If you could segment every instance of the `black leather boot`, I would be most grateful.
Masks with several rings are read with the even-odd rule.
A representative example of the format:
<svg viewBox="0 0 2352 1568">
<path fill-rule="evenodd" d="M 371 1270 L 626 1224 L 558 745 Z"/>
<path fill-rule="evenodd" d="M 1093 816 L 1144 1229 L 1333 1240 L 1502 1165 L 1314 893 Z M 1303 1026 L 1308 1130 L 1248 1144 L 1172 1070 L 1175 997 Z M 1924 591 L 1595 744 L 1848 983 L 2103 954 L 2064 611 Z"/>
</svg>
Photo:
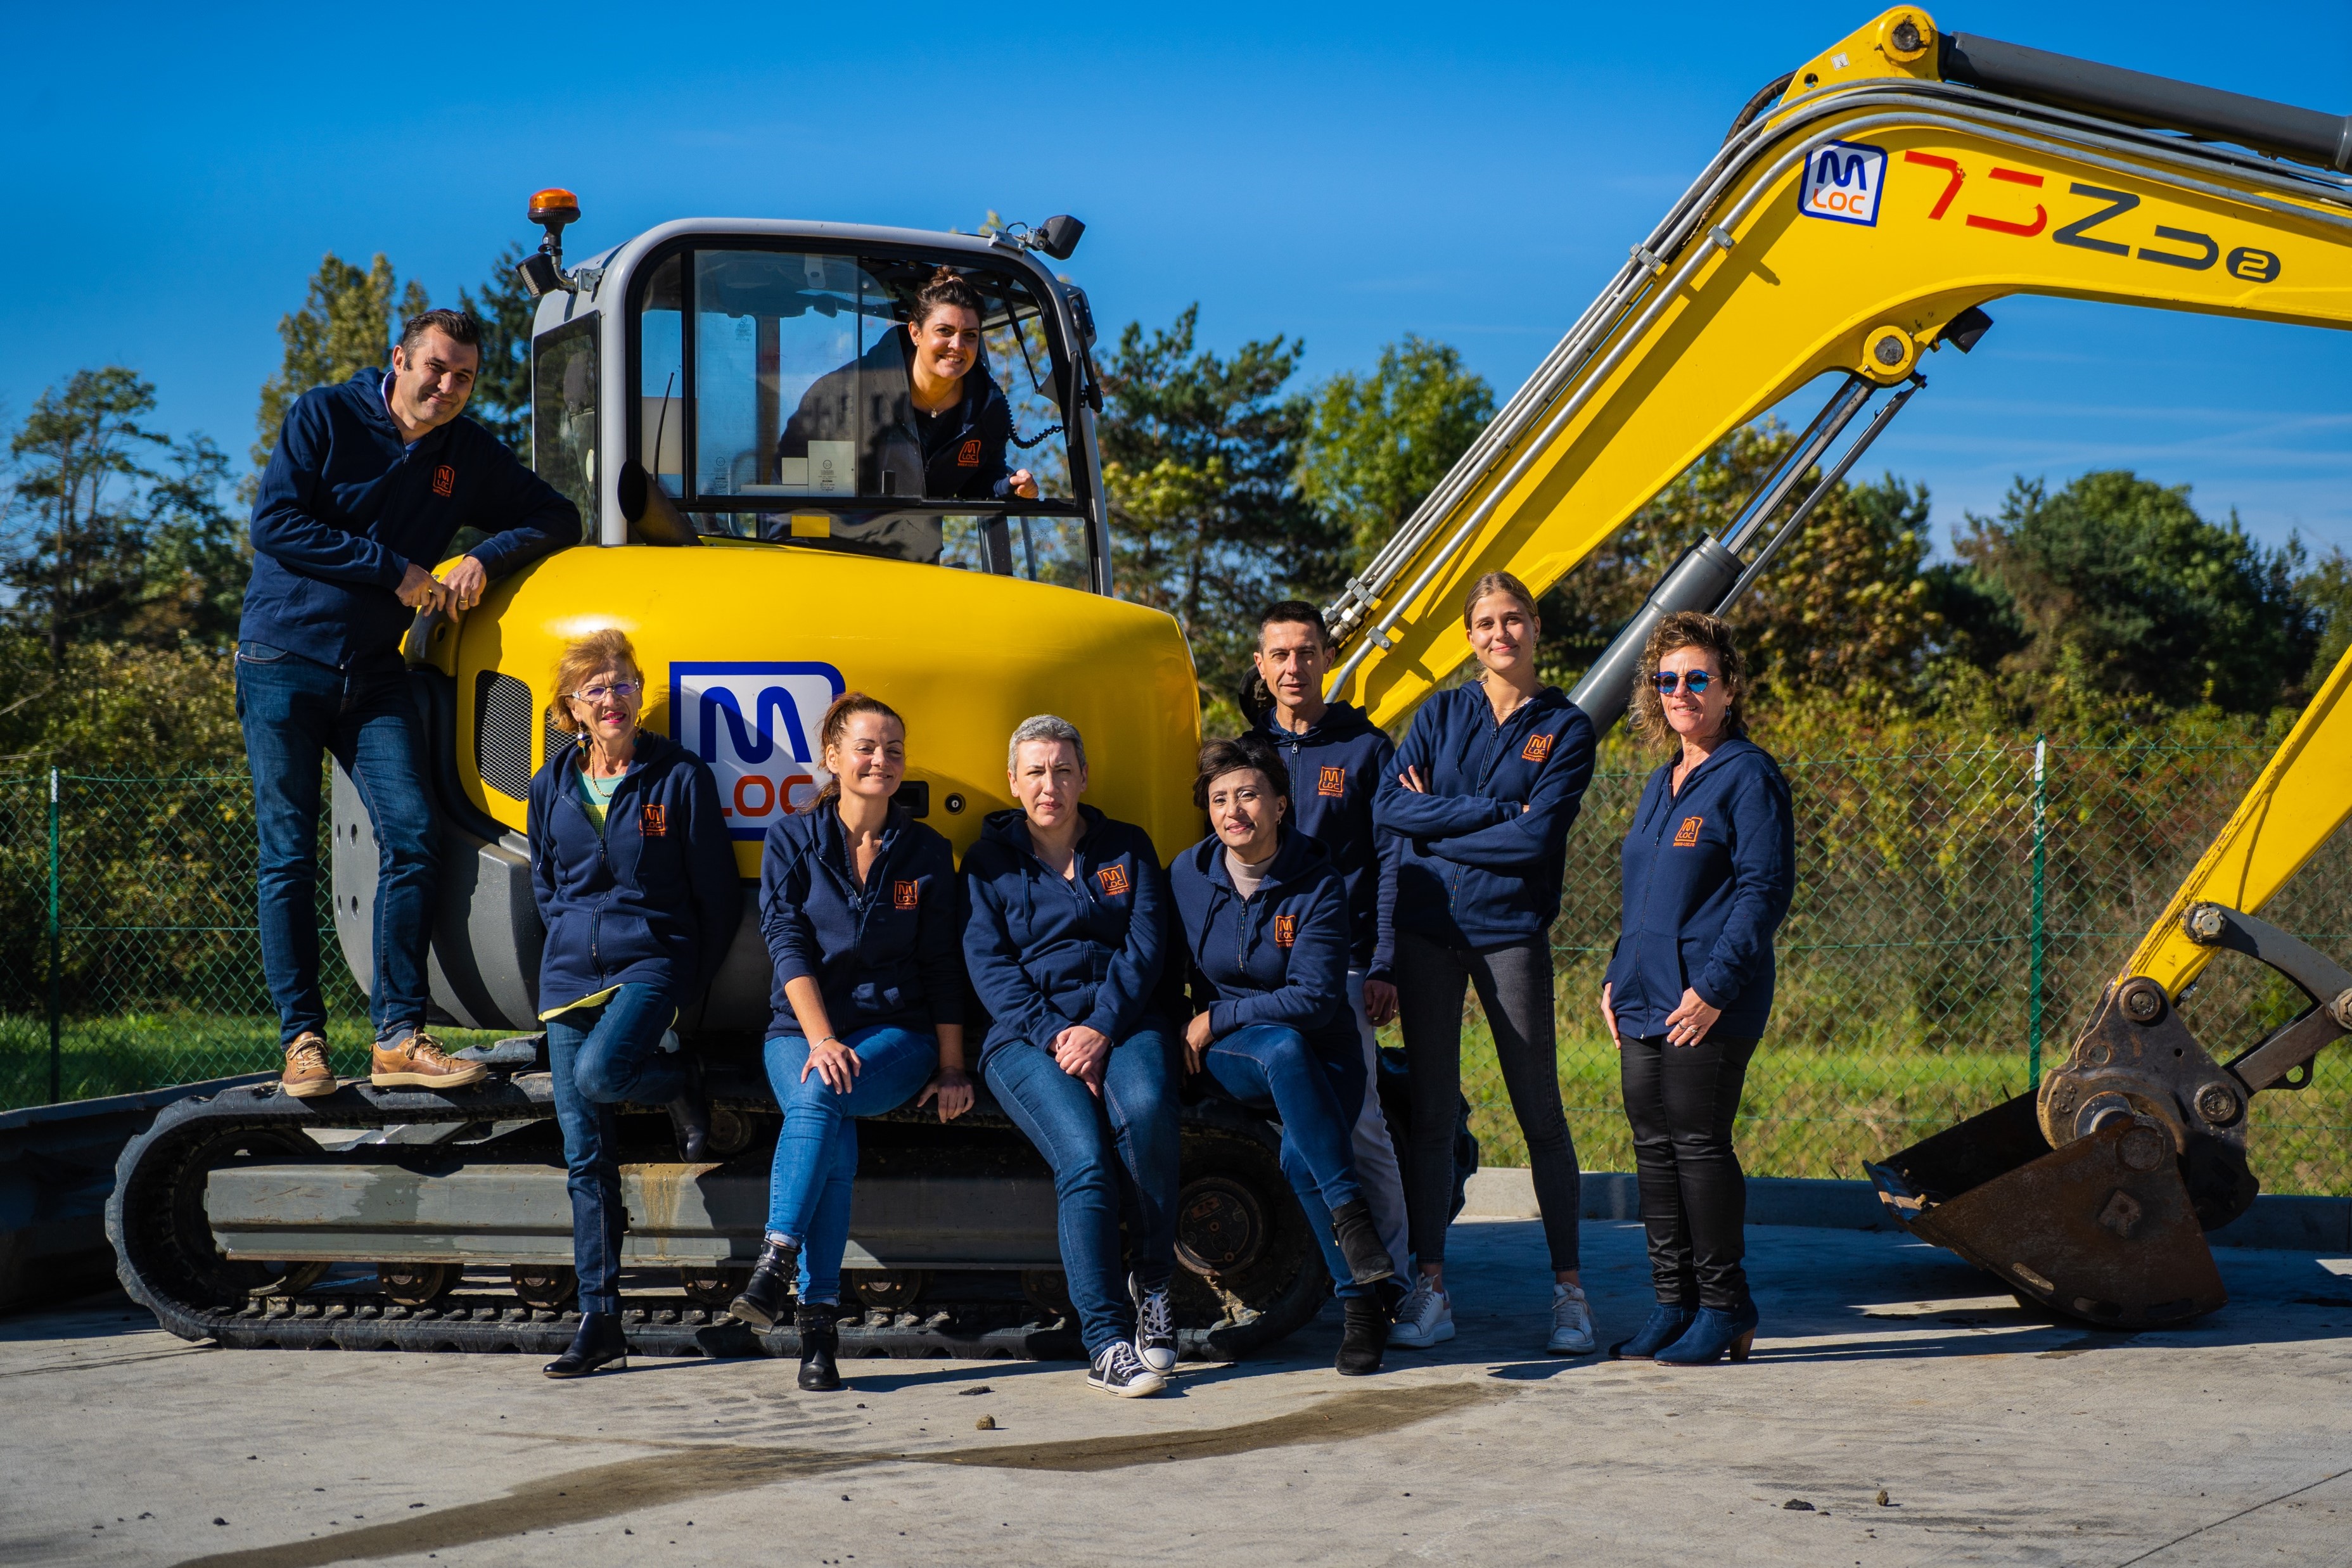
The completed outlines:
<svg viewBox="0 0 2352 1568">
<path fill-rule="evenodd" d="M 1354 1283 L 1368 1284 L 1391 1278 L 1395 1273 L 1390 1255 L 1380 1239 L 1367 1201 L 1360 1197 L 1332 1211 L 1333 1233 L 1340 1251 L 1349 1266 Z"/>
<path fill-rule="evenodd" d="M 1344 1312 L 1343 1334 L 1334 1365 L 1341 1375 L 1365 1375 L 1380 1371 L 1391 1325 L 1390 1315 L 1377 1297 L 1347 1299 L 1342 1301 Z"/>
<path fill-rule="evenodd" d="M 674 1128 L 681 1158 L 689 1164 L 705 1161 L 710 1128 L 709 1105 L 704 1090 L 702 1066 L 699 1057 L 689 1048 L 681 1050 L 679 1055 L 685 1073 L 685 1085 L 679 1096 L 667 1106 Z"/>
<path fill-rule="evenodd" d="M 730 1315 L 758 1332 L 772 1330 L 783 1316 L 785 1303 L 796 1290 L 800 1249 L 795 1245 L 770 1239 L 764 1242 L 750 1281 L 730 1305 Z"/>
<path fill-rule="evenodd" d="M 617 1359 L 625 1371 L 627 1345 L 619 1317 L 615 1312 L 590 1312 L 582 1313 L 580 1326 L 571 1345 L 561 1356 L 542 1367 L 546 1377 L 561 1379 L 589 1375 Z"/>
<path fill-rule="evenodd" d="M 795 1313 L 795 1325 L 801 1343 L 802 1360 L 798 1378 L 799 1388 L 810 1391 L 835 1391 L 844 1386 L 837 1366 L 838 1338 L 835 1320 L 835 1307 L 829 1304 L 801 1305 Z"/>
</svg>

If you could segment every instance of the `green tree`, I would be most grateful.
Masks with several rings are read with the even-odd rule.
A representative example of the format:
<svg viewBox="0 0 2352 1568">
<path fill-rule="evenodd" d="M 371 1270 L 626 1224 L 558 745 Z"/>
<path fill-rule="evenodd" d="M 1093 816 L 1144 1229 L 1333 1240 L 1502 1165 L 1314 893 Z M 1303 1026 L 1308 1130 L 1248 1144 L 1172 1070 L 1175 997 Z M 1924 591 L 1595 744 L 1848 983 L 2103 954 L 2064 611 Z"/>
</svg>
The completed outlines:
<svg viewBox="0 0 2352 1568">
<path fill-rule="evenodd" d="M 153 475 L 144 500 L 145 551 L 142 603 L 128 623 L 128 631 L 144 640 L 163 644 L 184 638 L 223 652 L 234 645 L 252 558 L 243 516 L 224 502 L 229 487 L 227 458 L 207 436 L 198 433 L 173 445 L 171 472 Z"/>
<path fill-rule="evenodd" d="M 1347 532 L 1355 563 L 1369 560 L 1437 485 L 1494 415 L 1495 395 L 1485 379 L 1465 369 L 1454 347 L 1412 335 L 1384 348 L 1373 372 L 1335 374 L 1317 391 L 1298 476 L 1302 492 L 1327 517 Z"/>
<path fill-rule="evenodd" d="M 1342 535 L 1318 515 L 1296 483 L 1300 454 L 1311 420 L 1307 399 L 1286 391 L 1304 344 L 1280 337 L 1244 343 L 1228 359 L 1196 347 L 1197 304 L 1148 336 L 1139 322 L 1126 327 L 1104 372 L 1107 406 L 1100 426 L 1118 580 L 1122 594 L 1170 612 L 1183 626 L 1205 694 L 1211 701 L 1228 700 L 1244 667 L 1256 610 L 1276 597 L 1329 591 L 1340 570 Z"/>
<path fill-rule="evenodd" d="M 1955 549 L 1988 594 L 2006 598 L 2024 635 L 2024 644 L 2001 661 L 2002 671 L 2030 681 L 2085 684 L 2096 691 L 2179 709 L 2209 703 L 2231 712 L 2257 712 L 2296 698 L 2320 641 L 2320 620 L 2297 588 L 2304 555 L 2298 542 L 2270 550 L 2248 537 L 2233 514 L 2226 525 L 2207 521 L 2189 506 L 2189 486 L 2165 487 L 2125 470 L 2085 473 L 2052 496 L 2042 481 L 2016 480 L 1996 517 L 1971 516 Z"/>
<path fill-rule="evenodd" d="M 517 268 L 527 254 L 521 244 L 509 242 L 494 261 L 478 297 L 461 289 L 458 308 L 475 316 L 482 330 L 481 366 L 466 413 L 500 439 L 527 465 L 530 464 L 531 349 L 537 303 L 523 287 Z"/>
<path fill-rule="evenodd" d="M 330 252 L 311 278 L 303 308 L 281 318 L 278 331 L 284 350 L 280 370 L 262 386 L 257 423 L 258 438 L 251 455 L 256 475 L 266 465 L 292 402 L 314 387 L 348 381 L 362 367 L 385 365 L 399 321 L 430 308 L 423 285 L 413 278 L 403 290 L 396 288 L 394 266 L 379 252 L 365 271 Z"/>
<path fill-rule="evenodd" d="M 2352 647 L 2352 557 L 2335 548 L 2297 582 L 2298 592 L 2322 621 L 2319 641 L 2303 685 L 2315 691 L 2342 658 L 2347 647 Z"/>
<path fill-rule="evenodd" d="M 125 368 L 77 371 L 64 385 L 45 390 L 9 444 L 17 470 L 14 492 L 30 509 L 29 520 L 0 570 L 14 596 L 5 613 L 13 623 L 42 634 L 51 660 L 61 660 L 69 643 L 84 635 L 116 635 L 142 598 L 145 530 L 134 506 L 139 486 L 153 476 L 142 460 L 167 439 L 138 423 L 155 407 L 153 386 Z"/>
</svg>

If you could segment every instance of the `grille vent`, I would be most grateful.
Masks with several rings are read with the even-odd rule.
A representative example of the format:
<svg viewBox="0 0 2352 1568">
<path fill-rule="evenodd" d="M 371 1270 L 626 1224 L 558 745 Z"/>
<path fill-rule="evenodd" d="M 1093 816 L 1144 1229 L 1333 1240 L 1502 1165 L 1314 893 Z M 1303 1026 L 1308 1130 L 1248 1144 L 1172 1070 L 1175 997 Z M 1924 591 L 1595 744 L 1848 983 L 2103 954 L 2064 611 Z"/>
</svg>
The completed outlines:
<svg viewBox="0 0 2352 1568">
<path fill-rule="evenodd" d="M 476 688 L 476 767 L 486 786 L 518 800 L 528 800 L 531 775 L 531 740 L 534 715 L 531 695 L 527 684 L 510 675 L 484 671 L 478 675 Z"/>
</svg>

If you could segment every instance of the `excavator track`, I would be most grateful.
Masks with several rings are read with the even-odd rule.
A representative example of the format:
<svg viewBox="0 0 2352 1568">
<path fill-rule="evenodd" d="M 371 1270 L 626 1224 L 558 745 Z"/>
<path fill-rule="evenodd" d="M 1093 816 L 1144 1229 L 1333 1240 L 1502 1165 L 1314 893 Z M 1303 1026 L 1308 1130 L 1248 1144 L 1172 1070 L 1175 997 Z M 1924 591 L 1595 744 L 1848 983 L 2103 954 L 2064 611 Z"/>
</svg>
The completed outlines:
<svg viewBox="0 0 2352 1568">
<path fill-rule="evenodd" d="M 470 1172 L 519 1176 L 541 1198 L 563 1176 L 550 1080 L 540 1071 L 502 1075 L 458 1091 L 379 1090 L 361 1079 L 317 1100 L 293 1100 L 268 1082 L 173 1104 L 123 1150 L 105 1218 L 124 1289 L 173 1334 L 235 1349 L 330 1349 L 559 1354 L 580 1321 L 557 1270 L 541 1269 L 538 1289 L 500 1291 L 481 1283 L 480 1271 L 509 1264 L 496 1254 L 410 1269 L 447 1268 L 451 1285 L 423 1305 L 393 1301 L 379 1271 L 262 1261 L 225 1253 L 207 1203 L 216 1177 L 242 1182 L 237 1190 L 308 1194 L 345 1177 L 359 1207 L 390 1177 L 429 1197 Z M 1318 1247 L 1279 1168 L 1277 1129 L 1236 1106 L 1208 1099 L 1185 1108 L 1176 1302 L 1181 1355 L 1230 1361 L 1269 1346 L 1315 1317 L 1329 1290 Z M 837 1323 L 843 1357 L 1063 1359 L 1083 1354 L 1057 1270 L 983 1260 L 982 1265 L 865 1276 L 864 1311 L 848 1304 Z M 731 1319 L 709 1285 L 690 1293 L 684 1278 L 740 1278 L 759 1245 L 755 1218 L 720 1265 L 653 1270 L 625 1261 L 622 1315 L 630 1349 L 645 1355 L 798 1356 L 800 1341 L 787 1322 L 764 1334 Z M 621 1107 L 624 1174 L 646 1195 L 765 1180 L 780 1113 L 756 1071 L 714 1062 L 706 1078 L 717 1117 L 753 1134 L 733 1156 L 712 1166 L 676 1164 L 666 1117 L 647 1107 Z M 1017 1129 L 985 1098 L 950 1129 L 910 1109 L 861 1122 L 861 1187 L 875 1170 L 967 1181 L 977 1166 L 1032 1182 L 1050 1176 Z M 993 1218 L 975 1195 L 973 1214 L 952 1222 L 984 1237 Z M 352 1220 L 331 1202 L 317 1216 L 329 1231 Z M 542 1265 L 555 1241 L 541 1222 L 535 1257 Z M 415 1256 L 413 1240 L 383 1246 L 389 1260 Z M 388 1260 L 355 1254 L 344 1265 L 382 1264 Z"/>
</svg>

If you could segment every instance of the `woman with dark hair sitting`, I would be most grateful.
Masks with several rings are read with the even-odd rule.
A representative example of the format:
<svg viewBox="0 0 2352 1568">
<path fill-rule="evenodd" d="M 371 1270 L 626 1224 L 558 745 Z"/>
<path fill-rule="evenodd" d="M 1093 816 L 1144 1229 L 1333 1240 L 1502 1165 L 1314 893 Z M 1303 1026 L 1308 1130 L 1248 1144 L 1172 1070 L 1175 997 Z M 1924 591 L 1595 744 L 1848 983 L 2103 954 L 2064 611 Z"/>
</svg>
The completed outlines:
<svg viewBox="0 0 2352 1568">
<path fill-rule="evenodd" d="M 1318 839 L 1288 829 L 1291 780 L 1273 745 L 1253 737 L 1212 741 L 1202 749 L 1193 793 L 1213 831 L 1178 858 L 1171 872 L 1171 894 L 1202 1008 L 1183 1032 L 1188 1065 L 1228 1098 L 1275 1115 L 1282 1124 L 1281 1164 L 1306 1211 L 1344 1306 L 1345 1322 L 1336 1369 L 1348 1375 L 1379 1370 L 1390 1319 L 1376 1288 L 1395 1272 L 1357 1177 L 1351 1137 L 1366 1087 L 1365 1065 L 1348 992 L 1348 960 L 1352 937 L 1346 884 Z"/>
<path fill-rule="evenodd" d="M 1773 936 L 1790 904 L 1795 874 L 1790 789 L 1772 758 L 1744 735 L 1745 672 L 1729 625 L 1710 614 L 1687 611 L 1664 617 L 1646 642 L 1633 698 L 1636 730 L 1669 756 L 1648 779 L 1622 847 L 1623 917 L 1601 997 L 1603 1018 L 1620 1051 L 1624 1106 L 1631 1125 L 1656 1305 L 1638 1333 L 1612 1347 L 1612 1356 L 1684 1364 L 1746 1359 L 1759 1319 L 1744 1275 L 1744 1176 L 1731 1138 L 1748 1063 L 1769 1019 L 1775 982 Z"/>
<path fill-rule="evenodd" d="M 543 1369 L 550 1377 L 580 1377 L 626 1355 L 618 1295 L 623 1212 L 614 1104 L 668 1104 L 685 1160 L 702 1160 L 709 1126 L 694 1055 L 661 1050 L 679 1009 L 700 998 L 722 961 L 742 917 L 741 888 L 715 780 L 703 760 L 658 735 L 640 729 L 645 681 L 626 634 L 608 629 L 571 641 L 561 654 L 548 721 L 579 744 L 554 749 L 530 783 L 527 821 L 535 901 L 546 934 L 539 978 L 555 1106 L 568 1167 L 581 1322 L 572 1345 Z"/>
<path fill-rule="evenodd" d="M 812 810 L 780 816 L 765 835 L 760 901 L 761 927 L 773 963 L 773 1005 L 765 1065 L 784 1120 L 774 1155 L 766 1237 L 751 1281 L 731 1304 L 732 1316 L 758 1330 L 772 1328 L 796 1292 L 802 1389 L 840 1389 L 835 1321 L 859 1151 L 855 1118 L 935 1100 L 942 1124 L 969 1109 L 974 1096 L 962 1055 L 963 983 L 958 948 L 958 894 L 950 844 L 893 801 L 906 770 L 905 724 L 877 698 L 852 692 L 834 700 L 820 724 L 821 761 L 830 776 Z"/>
<path fill-rule="evenodd" d="M 943 265 L 918 294 L 906 327 L 887 330 L 860 359 L 823 376 L 810 386 L 779 439 L 778 458 L 808 460 L 811 443 L 859 443 L 854 493 L 861 497 L 895 496 L 936 499 L 1037 498 L 1039 487 L 1029 469 L 1008 471 L 1006 452 L 1013 423 L 1009 400 L 981 365 L 983 302 L 977 289 Z M 836 493 L 848 493 L 847 475 Z"/>
</svg>

